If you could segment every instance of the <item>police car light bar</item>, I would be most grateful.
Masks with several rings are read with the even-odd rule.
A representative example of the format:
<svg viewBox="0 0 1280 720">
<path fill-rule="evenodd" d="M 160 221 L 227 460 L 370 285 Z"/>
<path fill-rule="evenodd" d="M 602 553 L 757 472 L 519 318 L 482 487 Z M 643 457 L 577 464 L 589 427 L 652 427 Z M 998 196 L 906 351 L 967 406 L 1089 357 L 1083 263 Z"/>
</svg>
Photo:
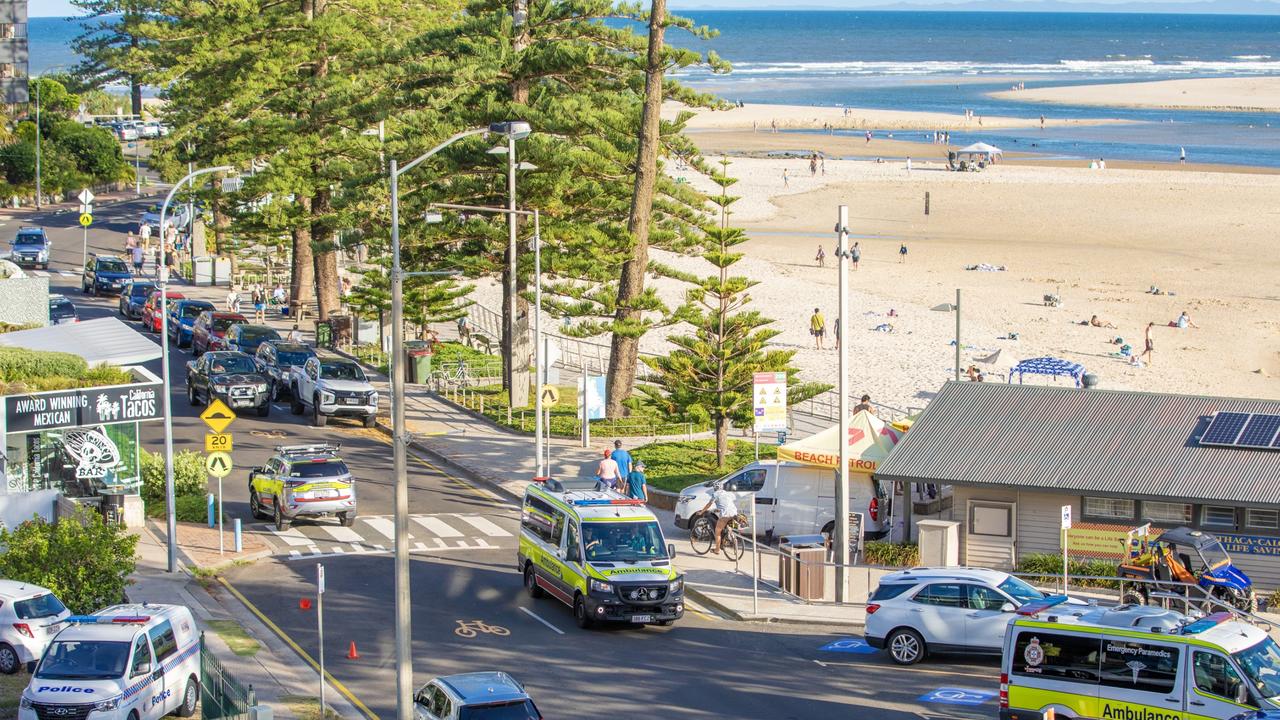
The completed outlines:
<svg viewBox="0 0 1280 720">
<path fill-rule="evenodd" d="M 1016 612 L 1019 616 L 1033 617 L 1044 611 L 1052 608 L 1068 601 L 1068 596 L 1064 595 L 1053 595 L 1040 600 L 1027 603 L 1018 608 Z"/>
<path fill-rule="evenodd" d="M 72 615 L 67 618 L 67 622 L 78 624 L 144 624 L 150 621 L 150 616 L 109 616 L 87 615 Z"/>
<path fill-rule="evenodd" d="M 1233 616 L 1230 612 L 1223 611 L 1208 615 L 1185 626 L 1181 633 L 1185 635 L 1196 634 L 1210 630 L 1218 625 L 1231 620 Z"/>
</svg>

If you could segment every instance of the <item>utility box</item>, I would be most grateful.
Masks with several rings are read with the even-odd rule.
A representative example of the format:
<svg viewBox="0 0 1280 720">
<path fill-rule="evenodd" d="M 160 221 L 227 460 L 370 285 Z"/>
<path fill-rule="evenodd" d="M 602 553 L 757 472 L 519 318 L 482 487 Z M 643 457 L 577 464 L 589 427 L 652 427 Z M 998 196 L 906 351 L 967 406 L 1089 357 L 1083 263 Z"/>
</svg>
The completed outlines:
<svg viewBox="0 0 1280 720">
<path fill-rule="evenodd" d="M 198 256 L 193 259 L 193 283 L 197 286 L 212 286 L 214 283 L 214 258 L 207 256 Z"/>
<path fill-rule="evenodd" d="M 826 549 L 825 539 L 821 534 L 783 537 L 779 547 L 779 583 L 783 590 L 805 600 L 824 600 L 825 563 Z"/>
<path fill-rule="evenodd" d="M 959 522 L 927 519 L 917 522 L 919 561 L 923 567 L 955 567 L 959 565 Z"/>
<path fill-rule="evenodd" d="M 213 279 L 215 285 L 229 288 L 232 282 L 231 271 L 231 262 L 230 258 L 224 257 L 216 257 L 214 261 Z"/>
</svg>

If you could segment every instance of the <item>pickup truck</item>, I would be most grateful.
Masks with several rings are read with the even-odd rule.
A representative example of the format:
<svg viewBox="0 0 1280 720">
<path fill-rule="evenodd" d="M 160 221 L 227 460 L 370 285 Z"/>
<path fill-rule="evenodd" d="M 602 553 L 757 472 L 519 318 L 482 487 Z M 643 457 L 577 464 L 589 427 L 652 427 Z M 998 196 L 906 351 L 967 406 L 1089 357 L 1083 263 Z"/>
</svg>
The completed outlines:
<svg viewBox="0 0 1280 720">
<path fill-rule="evenodd" d="M 378 409 L 378 395 L 357 363 L 345 359 L 310 357 L 303 365 L 292 367 L 290 386 L 292 414 L 301 415 L 309 406 L 312 413 L 313 425 L 319 427 L 325 426 L 329 416 L 360 418 L 364 426 L 370 428 L 374 426 Z"/>
</svg>

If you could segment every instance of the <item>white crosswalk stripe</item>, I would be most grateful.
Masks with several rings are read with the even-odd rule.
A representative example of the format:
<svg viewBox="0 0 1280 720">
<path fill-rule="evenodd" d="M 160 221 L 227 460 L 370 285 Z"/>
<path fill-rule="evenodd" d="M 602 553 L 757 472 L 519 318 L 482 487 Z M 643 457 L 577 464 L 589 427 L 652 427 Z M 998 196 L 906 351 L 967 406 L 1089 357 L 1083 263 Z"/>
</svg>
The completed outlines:
<svg viewBox="0 0 1280 720">
<path fill-rule="evenodd" d="M 379 517 L 363 519 L 363 522 L 378 533 L 389 539 L 394 540 L 394 524 L 391 519 Z"/>
<path fill-rule="evenodd" d="M 462 533 L 435 516 L 411 516 L 412 521 L 421 525 L 433 534 L 439 537 L 461 537 Z"/>
<path fill-rule="evenodd" d="M 394 548 L 394 522 L 390 516 L 357 517 L 353 527 L 344 527 L 332 519 L 300 520 L 286 531 L 278 531 L 270 524 L 255 525 L 252 529 L 259 530 L 269 537 L 278 540 L 277 547 L 292 560 L 341 555 L 391 553 Z M 494 521 L 502 518 L 474 514 L 443 513 L 410 515 L 410 552 L 422 553 L 448 552 L 501 548 L 504 540 L 514 537 L 514 531 L 506 529 Z"/>
<path fill-rule="evenodd" d="M 301 533 L 298 528 L 294 527 L 282 531 L 271 529 L 271 533 L 283 540 L 291 546 L 300 546 L 315 545 L 314 541 Z"/>
<path fill-rule="evenodd" d="M 339 542 L 348 543 L 357 543 L 363 541 L 363 536 L 348 527 L 326 523 L 316 525 L 317 529 L 327 534 L 335 540 Z"/>
<path fill-rule="evenodd" d="M 481 516 L 457 515 L 459 519 L 484 533 L 486 535 L 492 537 L 510 537 L 511 533 L 503 529 L 485 518 Z"/>
</svg>

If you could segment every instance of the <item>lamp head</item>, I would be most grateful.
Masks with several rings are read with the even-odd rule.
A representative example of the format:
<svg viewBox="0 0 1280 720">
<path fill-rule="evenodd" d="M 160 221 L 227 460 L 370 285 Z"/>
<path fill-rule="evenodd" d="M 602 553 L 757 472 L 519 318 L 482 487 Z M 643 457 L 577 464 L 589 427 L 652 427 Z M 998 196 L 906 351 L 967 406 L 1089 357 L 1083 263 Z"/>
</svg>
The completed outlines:
<svg viewBox="0 0 1280 720">
<path fill-rule="evenodd" d="M 525 121 L 506 121 L 491 123 L 490 132 L 503 135 L 514 140 L 521 140 L 529 137 L 532 133 L 531 127 L 529 123 Z"/>
</svg>

